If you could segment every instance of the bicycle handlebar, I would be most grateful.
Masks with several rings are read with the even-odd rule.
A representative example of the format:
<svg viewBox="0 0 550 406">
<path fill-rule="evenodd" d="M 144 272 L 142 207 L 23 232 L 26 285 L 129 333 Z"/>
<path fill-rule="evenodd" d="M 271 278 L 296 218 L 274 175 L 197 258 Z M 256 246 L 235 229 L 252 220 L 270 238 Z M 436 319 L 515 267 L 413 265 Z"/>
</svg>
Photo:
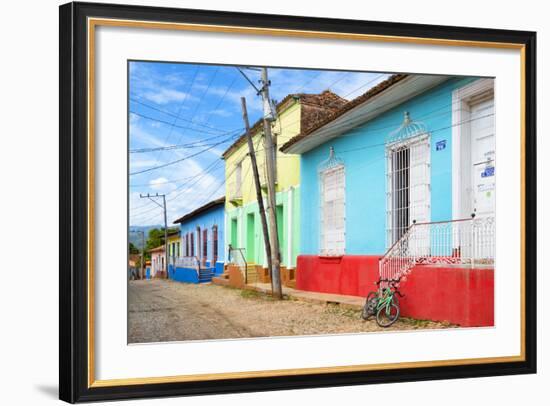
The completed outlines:
<svg viewBox="0 0 550 406">
<path fill-rule="evenodd" d="M 388 284 L 392 284 L 395 285 L 395 284 L 400 282 L 401 278 L 397 279 L 380 279 L 374 284 L 378 285 L 382 282 L 388 282 Z"/>
<path fill-rule="evenodd" d="M 404 297 L 405 295 L 400 292 L 399 291 L 395 286 L 396 284 L 400 282 L 401 278 L 397 279 L 380 279 L 376 282 L 375 283 L 376 285 L 380 285 L 381 282 L 388 282 L 389 287 L 394 289 L 395 293 L 397 293 L 400 297 Z"/>
</svg>

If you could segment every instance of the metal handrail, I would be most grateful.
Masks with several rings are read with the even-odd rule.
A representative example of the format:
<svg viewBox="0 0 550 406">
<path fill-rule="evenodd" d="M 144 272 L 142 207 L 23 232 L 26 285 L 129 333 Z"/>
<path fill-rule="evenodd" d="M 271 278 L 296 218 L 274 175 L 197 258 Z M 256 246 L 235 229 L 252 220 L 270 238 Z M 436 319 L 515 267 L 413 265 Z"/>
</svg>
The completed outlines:
<svg viewBox="0 0 550 406">
<path fill-rule="evenodd" d="M 393 243 L 383 256 L 379 260 L 379 273 L 381 278 L 399 278 L 407 275 L 416 264 L 470 264 L 473 268 L 475 263 L 494 264 L 494 217 L 487 217 L 476 219 L 473 214 L 470 218 L 442 221 L 417 223 L 413 222 L 399 239 Z"/>
<path fill-rule="evenodd" d="M 244 276 L 245 284 L 249 283 L 248 282 L 247 277 L 248 273 L 247 266 L 247 262 L 244 254 L 243 251 L 245 251 L 245 248 L 237 248 L 229 246 L 229 263 L 233 263 L 230 261 L 232 261 L 234 257 L 232 254 L 234 252 L 239 252 L 241 258 L 244 265 Z M 243 267 L 238 263 L 234 263 L 235 265 L 239 265 L 240 269 L 241 268 Z"/>
</svg>

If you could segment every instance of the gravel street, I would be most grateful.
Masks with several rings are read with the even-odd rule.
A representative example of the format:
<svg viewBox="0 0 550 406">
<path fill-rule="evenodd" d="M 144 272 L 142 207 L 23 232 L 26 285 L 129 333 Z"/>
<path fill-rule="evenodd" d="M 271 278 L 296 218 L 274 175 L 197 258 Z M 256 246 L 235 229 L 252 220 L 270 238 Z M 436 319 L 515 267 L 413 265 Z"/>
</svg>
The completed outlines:
<svg viewBox="0 0 550 406">
<path fill-rule="evenodd" d="M 328 305 L 304 302 L 293 300 L 274 301 L 271 297 L 253 291 L 233 289 L 212 284 L 187 284 L 165 280 L 148 280 L 130 281 L 128 288 L 128 343 L 135 343 L 235 338 L 365 332 L 387 330 L 378 327 L 375 320 L 363 321 L 360 316 L 360 312 L 332 304 Z M 389 330 L 396 330 L 450 327 L 445 324 L 401 318 Z"/>
</svg>

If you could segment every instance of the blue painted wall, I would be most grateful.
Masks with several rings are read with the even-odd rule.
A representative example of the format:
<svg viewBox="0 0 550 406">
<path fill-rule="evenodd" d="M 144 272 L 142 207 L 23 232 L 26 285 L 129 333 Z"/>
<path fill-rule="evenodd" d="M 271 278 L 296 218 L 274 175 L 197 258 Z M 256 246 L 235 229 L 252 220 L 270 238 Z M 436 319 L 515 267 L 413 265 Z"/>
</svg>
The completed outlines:
<svg viewBox="0 0 550 406">
<path fill-rule="evenodd" d="M 191 283 L 199 283 L 199 280 L 196 269 L 177 267 L 172 266 L 174 265 L 169 265 L 169 276 L 172 280 L 180 282 Z"/>
<path fill-rule="evenodd" d="M 197 227 L 201 227 L 201 241 L 202 239 L 202 230 L 208 229 L 208 243 L 207 264 L 214 269 L 216 274 L 222 274 L 225 255 L 224 248 L 224 236 L 225 232 L 224 227 L 224 204 L 212 208 L 193 217 L 180 224 L 180 227 L 182 239 L 182 255 L 185 255 L 185 240 L 182 238 L 186 235 L 184 234 L 193 232 L 195 235 L 194 239 L 195 245 L 195 256 L 199 251 L 197 241 Z M 216 264 L 212 264 L 213 246 L 212 235 L 213 237 L 212 229 L 215 224 L 218 228 L 218 255 Z"/>
<path fill-rule="evenodd" d="M 475 80 L 468 78 L 453 78 L 408 101 L 364 124 L 301 155 L 301 254 L 315 255 L 319 253 L 320 234 L 319 223 L 320 215 L 318 166 L 328 157 L 330 146 L 334 147 L 336 156 L 344 161 L 346 185 L 346 254 L 378 255 L 385 253 L 386 219 L 385 140 L 388 135 L 402 124 L 405 110 L 409 112 L 412 119 L 425 123 L 431 134 L 431 221 L 443 221 L 452 219 L 452 91 Z M 446 148 L 436 152 L 436 142 L 446 140 Z"/>
</svg>

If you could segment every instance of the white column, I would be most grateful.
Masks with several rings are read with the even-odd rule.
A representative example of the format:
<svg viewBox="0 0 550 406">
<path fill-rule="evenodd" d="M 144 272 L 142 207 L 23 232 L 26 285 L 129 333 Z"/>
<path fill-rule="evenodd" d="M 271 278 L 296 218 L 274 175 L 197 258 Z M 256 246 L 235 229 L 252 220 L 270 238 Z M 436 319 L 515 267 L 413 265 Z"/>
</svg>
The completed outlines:
<svg viewBox="0 0 550 406">
<path fill-rule="evenodd" d="M 227 231 L 231 232 L 230 231 L 231 224 L 227 224 L 227 212 L 225 206 L 224 207 L 223 228 L 221 227 L 218 228 L 218 237 L 219 239 L 220 229 L 223 230 L 223 243 L 222 245 L 223 249 L 222 253 L 218 252 L 218 257 L 219 257 L 223 258 L 223 262 L 226 263 L 228 259 L 226 255 L 228 251 L 228 243 L 226 235 L 227 235 Z M 218 248 L 220 244 L 218 241 Z"/>
<path fill-rule="evenodd" d="M 294 188 L 291 186 L 289 189 L 287 197 L 288 202 L 287 207 L 287 264 L 287 268 L 293 268 L 292 252 L 293 242 L 292 238 L 293 234 L 293 196 Z"/>
<path fill-rule="evenodd" d="M 238 244 L 239 244 L 238 248 L 242 248 L 244 245 L 243 240 L 244 228 L 246 225 L 244 224 L 243 207 L 240 207 L 236 210 L 238 210 L 237 221 L 238 222 L 237 227 L 237 236 Z"/>
</svg>

